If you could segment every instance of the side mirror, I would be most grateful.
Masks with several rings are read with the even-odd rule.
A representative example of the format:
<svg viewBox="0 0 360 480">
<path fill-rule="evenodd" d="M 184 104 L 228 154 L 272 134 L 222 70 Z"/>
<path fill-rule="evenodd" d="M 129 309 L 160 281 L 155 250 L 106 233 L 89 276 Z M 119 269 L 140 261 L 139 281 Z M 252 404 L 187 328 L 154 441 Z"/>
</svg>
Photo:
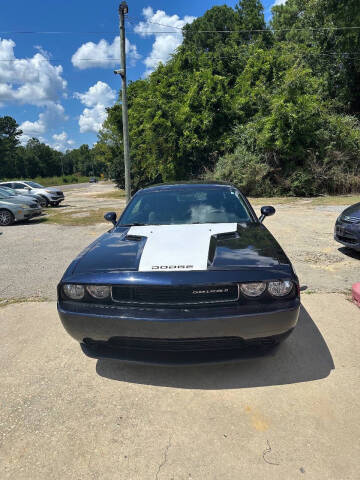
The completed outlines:
<svg viewBox="0 0 360 480">
<path fill-rule="evenodd" d="M 109 221 L 109 222 L 113 223 L 114 227 L 116 225 L 117 217 L 117 216 L 115 212 L 109 212 L 104 215 L 105 220 Z"/>
<path fill-rule="evenodd" d="M 260 223 L 264 223 L 263 222 L 265 218 L 266 217 L 274 215 L 276 211 L 274 207 L 270 206 L 263 206 L 261 209 L 261 215 L 259 219 Z"/>
<path fill-rule="evenodd" d="M 33 190 L 29 187 L 25 187 L 25 190 L 29 191 Z"/>
</svg>

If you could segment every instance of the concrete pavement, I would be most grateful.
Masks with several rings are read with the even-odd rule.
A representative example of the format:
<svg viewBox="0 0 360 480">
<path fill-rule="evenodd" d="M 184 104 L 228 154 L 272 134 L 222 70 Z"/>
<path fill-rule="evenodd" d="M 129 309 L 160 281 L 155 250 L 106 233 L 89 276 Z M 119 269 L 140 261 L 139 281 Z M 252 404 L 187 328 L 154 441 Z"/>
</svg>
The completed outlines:
<svg viewBox="0 0 360 480">
<path fill-rule="evenodd" d="M 92 360 L 82 354 L 79 347 L 64 331 L 57 317 L 55 303 L 16 304 L 0 309 L 1 340 L 0 349 L 0 365 L 2 376 L 0 387 L 0 478 L 21 480 L 66 479 L 170 479 L 228 480 L 239 479 L 274 479 L 355 480 L 360 477 L 359 457 L 360 451 L 359 435 L 360 413 L 359 351 L 360 311 L 341 294 L 305 294 L 302 299 L 304 307 L 297 330 L 278 350 L 267 356 L 240 360 L 237 364 L 178 368 L 128 365 L 112 360 Z"/>
</svg>

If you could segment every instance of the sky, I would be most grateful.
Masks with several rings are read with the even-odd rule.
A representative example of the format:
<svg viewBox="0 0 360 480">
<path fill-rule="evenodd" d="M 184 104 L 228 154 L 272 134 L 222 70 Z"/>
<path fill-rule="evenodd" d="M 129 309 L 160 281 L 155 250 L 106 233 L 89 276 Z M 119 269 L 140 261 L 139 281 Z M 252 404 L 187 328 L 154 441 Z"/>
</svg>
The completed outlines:
<svg viewBox="0 0 360 480">
<path fill-rule="evenodd" d="M 0 0 L 2 14 L 0 20 L 0 116 L 8 115 L 14 117 L 23 132 L 21 141 L 24 145 L 30 137 L 36 137 L 60 151 L 78 147 L 85 143 L 91 146 L 97 141 L 97 134 L 106 116 L 106 107 L 115 104 L 120 86 L 120 77 L 112 72 L 119 67 L 118 1 L 110 0 L 48 0 L 16 1 Z M 233 7 L 237 0 L 184 0 L 177 2 L 161 0 L 128 0 L 129 12 L 126 24 L 128 79 L 133 81 L 147 76 L 154 70 L 160 61 L 165 62 L 182 41 L 181 28 L 203 14 L 213 6 L 226 4 Z M 272 5 L 286 2 L 283 0 L 263 0 L 265 16 L 269 21 Z"/>
</svg>

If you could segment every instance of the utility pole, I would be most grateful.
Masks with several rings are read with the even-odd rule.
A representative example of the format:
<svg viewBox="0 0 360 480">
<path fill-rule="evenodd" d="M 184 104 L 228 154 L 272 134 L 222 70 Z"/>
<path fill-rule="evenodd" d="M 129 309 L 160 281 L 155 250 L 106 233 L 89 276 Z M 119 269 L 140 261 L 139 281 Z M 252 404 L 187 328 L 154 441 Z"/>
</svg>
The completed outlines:
<svg viewBox="0 0 360 480">
<path fill-rule="evenodd" d="M 119 7 L 120 27 L 120 47 L 121 69 L 114 72 L 115 74 L 119 74 L 122 79 L 122 109 L 123 131 L 124 165 L 125 163 L 125 186 L 126 198 L 127 204 L 130 200 L 131 196 L 130 160 L 129 132 L 128 121 L 127 85 L 126 70 L 126 48 L 125 25 L 125 15 L 128 14 L 128 6 L 126 1 L 122 1 Z"/>
</svg>

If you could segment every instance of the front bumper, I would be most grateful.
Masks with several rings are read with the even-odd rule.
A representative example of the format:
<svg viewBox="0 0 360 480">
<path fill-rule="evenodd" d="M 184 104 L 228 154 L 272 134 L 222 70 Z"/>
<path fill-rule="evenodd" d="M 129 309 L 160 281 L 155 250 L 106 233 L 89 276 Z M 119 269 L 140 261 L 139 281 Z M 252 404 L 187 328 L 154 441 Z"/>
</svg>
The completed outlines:
<svg viewBox="0 0 360 480">
<path fill-rule="evenodd" d="M 268 308 L 261 312 L 257 312 L 249 310 L 241 312 L 231 308 L 215 309 L 146 309 L 103 307 L 91 305 L 81 305 L 71 302 L 58 302 L 58 311 L 62 322 L 69 335 L 82 344 L 84 352 L 96 358 L 109 357 L 134 360 L 134 352 L 162 352 L 168 358 L 169 353 L 208 351 L 233 351 L 241 349 L 243 345 L 257 340 L 261 343 L 265 338 L 286 336 L 297 324 L 300 307 L 299 298 L 285 303 L 282 307 L 275 310 Z"/>
<path fill-rule="evenodd" d="M 63 201 L 64 201 L 65 196 L 50 195 L 50 199 L 49 197 L 50 202 L 55 203 L 59 203 Z"/>
<path fill-rule="evenodd" d="M 338 242 L 347 247 L 355 250 L 360 251 L 360 224 L 347 224 L 337 223 L 335 226 L 334 235 L 334 239 Z"/>
<path fill-rule="evenodd" d="M 31 209 L 30 216 L 27 218 L 32 218 L 42 215 L 42 209 Z"/>
<path fill-rule="evenodd" d="M 21 221 L 28 220 L 33 217 L 33 209 L 26 209 L 20 208 L 13 211 L 15 220 L 17 222 Z"/>
</svg>

